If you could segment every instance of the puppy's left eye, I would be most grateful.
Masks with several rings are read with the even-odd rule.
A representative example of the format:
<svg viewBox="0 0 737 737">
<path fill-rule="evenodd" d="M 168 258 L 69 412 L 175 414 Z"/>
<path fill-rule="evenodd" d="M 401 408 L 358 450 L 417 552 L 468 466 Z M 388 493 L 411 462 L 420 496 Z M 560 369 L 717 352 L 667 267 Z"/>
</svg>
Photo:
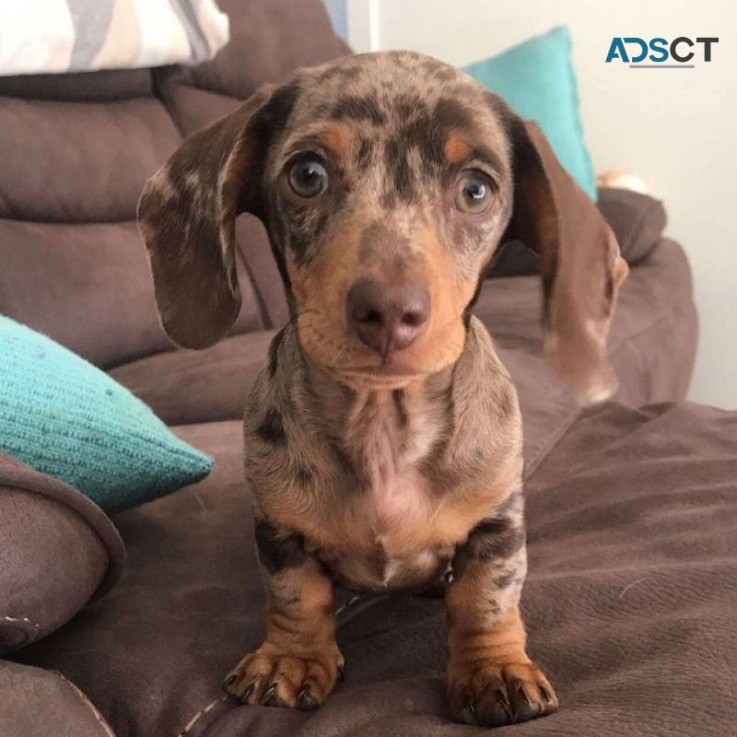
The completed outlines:
<svg viewBox="0 0 737 737">
<path fill-rule="evenodd" d="M 290 168 L 288 178 L 291 189 L 299 196 L 305 198 L 314 198 L 324 194 L 328 186 L 328 176 L 325 167 L 321 162 L 314 158 L 304 158 L 293 164 Z"/>
<path fill-rule="evenodd" d="M 465 171 L 458 180 L 455 201 L 455 207 L 462 212 L 477 215 L 486 212 L 490 207 L 493 197 L 493 186 L 489 177 L 481 172 L 477 171 Z"/>
</svg>

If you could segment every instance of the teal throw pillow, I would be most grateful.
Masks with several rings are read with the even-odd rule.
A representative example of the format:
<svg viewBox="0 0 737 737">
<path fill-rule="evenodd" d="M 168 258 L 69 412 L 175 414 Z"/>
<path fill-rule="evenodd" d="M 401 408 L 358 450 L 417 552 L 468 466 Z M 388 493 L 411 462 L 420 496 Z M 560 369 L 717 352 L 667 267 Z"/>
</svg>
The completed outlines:
<svg viewBox="0 0 737 737">
<path fill-rule="evenodd" d="M 592 199 L 596 200 L 596 179 L 590 156 L 585 145 L 580 117 L 577 84 L 571 58 L 571 37 L 568 27 L 556 27 L 547 33 L 530 39 L 491 58 L 465 67 L 464 71 L 490 90 L 501 96 L 521 118 L 537 121 L 545 133 L 559 160 L 579 185 Z"/>
<path fill-rule="evenodd" d="M 0 316 L 0 449 L 41 472 L 74 486 L 108 512 L 115 512 L 164 495 L 207 476 L 212 466 L 212 459 L 174 436 L 146 405 L 100 370 L 50 339 L 8 318 Z"/>
</svg>

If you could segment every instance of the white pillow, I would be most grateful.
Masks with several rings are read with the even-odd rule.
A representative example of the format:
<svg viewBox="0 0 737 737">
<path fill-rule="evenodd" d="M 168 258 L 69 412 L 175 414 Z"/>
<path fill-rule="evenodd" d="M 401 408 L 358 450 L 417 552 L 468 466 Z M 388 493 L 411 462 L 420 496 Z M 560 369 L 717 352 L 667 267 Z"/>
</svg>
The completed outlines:
<svg viewBox="0 0 737 737">
<path fill-rule="evenodd" d="M 229 24 L 227 15 L 220 11 L 213 0 L 19 0 L 0 3 L 0 75 L 38 74 L 107 69 L 124 69 L 181 63 L 197 64 L 212 58 L 229 40 Z"/>
</svg>

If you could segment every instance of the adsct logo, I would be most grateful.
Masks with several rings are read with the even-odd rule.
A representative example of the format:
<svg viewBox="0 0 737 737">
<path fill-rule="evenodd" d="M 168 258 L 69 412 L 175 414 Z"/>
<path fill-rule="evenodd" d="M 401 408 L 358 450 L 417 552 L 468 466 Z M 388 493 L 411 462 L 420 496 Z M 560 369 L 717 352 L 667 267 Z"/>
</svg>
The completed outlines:
<svg viewBox="0 0 737 737">
<path fill-rule="evenodd" d="M 606 59 L 606 63 L 618 62 L 628 64 L 630 68 L 694 68 L 697 62 L 712 62 L 712 46 L 720 41 L 718 37 L 699 37 L 692 39 L 681 35 L 671 41 L 660 37 L 652 38 L 648 41 L 639 37 L 613 37 Z"/>
</svg>

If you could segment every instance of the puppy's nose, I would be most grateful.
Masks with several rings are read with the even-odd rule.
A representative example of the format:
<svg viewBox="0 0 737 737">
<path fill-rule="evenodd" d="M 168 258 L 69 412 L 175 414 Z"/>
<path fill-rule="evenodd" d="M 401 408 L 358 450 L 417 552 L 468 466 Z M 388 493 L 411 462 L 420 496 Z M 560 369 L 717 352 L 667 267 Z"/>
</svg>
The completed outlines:
<svg viewBox="0 0 737 737">
<path fill-rule="evenodd" d="M 347 319 L 349 327 L 353 329 L 362 342 L 387 360 L 394 352 L 407 348 L 423 333 L 430 315 L 430 294 L 424 286 L 414 283 L 399 285 L 388 284 L 372 279 L 363 279 L 356 282 L 349 290 L 346 301 Z"/>
</svg>

